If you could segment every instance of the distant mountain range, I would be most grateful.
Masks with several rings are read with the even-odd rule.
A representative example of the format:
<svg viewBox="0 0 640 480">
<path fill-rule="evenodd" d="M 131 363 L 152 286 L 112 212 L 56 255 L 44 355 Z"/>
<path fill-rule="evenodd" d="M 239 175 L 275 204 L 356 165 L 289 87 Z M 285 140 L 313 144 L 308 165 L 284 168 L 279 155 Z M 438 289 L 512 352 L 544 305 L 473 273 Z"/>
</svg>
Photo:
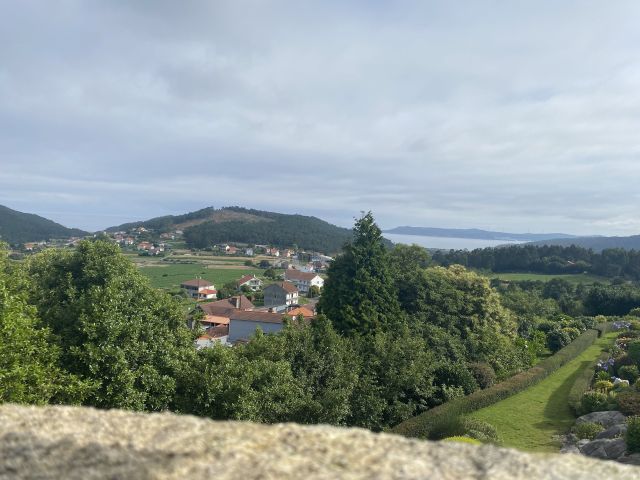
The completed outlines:
<svg viewBox="0 0 640 480">
<path fill-rule="evenodd" d="M 0 240 L 12 244 L 19 243 L 43 241 L 58 238 L 79 237 L 87 235 L 89 233 L 79 229 L 68 228 L 53 221 L 34 214 L 20 212 L 0 205 Z"/>
<path fill-rule="evenodd" d="M 488 240 L 507 241 L 520 241 L 527 242 L 556 239 L 568 239 L 577 238 L 576 236 L 560 233 L 524 233 L 524 234 L 489 231 L 478 229 L 459 229 L 445 228 L 423 227 L 401 226 L 389 230 L 385 230 L 384 233 L 439 237 Z"/>
<path fill-rule="evenodd" d="M 235 207 L 227 207 L 219 209 L 209 207 L 182 215 L 157 217 L 149 220 L 124 224 L 107 229 L 108 232 L 129 230 L 140 227 L 152 229 L 160 234 L 182 229 L 187 246 L 194 248 L 206 248 L 219 243 L 269 244 L 281 247 L 296 245 L 303 249 L 330 253 L 339 251 L 344 244 L 352 238 L 352 230 L 336 226 L 315 217 L 292 214 L 285 214 Z"/>
</svg>

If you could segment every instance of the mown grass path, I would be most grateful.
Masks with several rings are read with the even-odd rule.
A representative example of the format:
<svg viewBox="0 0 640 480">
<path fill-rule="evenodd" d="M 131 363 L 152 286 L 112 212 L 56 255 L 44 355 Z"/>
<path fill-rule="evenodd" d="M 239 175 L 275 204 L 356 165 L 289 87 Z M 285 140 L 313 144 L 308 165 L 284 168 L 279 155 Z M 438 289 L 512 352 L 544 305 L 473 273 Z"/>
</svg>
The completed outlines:
<svg viewBox="0 0 640 480">
<path fill-rule="evenodd" d="M 595 362 L 606 346 L 611 345 L 617 334 L 612 332 L 601 337 L 577 357 L 537 384 L 524 391 L 490 406 L 472 413 L 471 417 L 486 421 L 496 427 L 504 446 L 530 451 L 547 452 L 557 452 L 561 446 L 559 440 L 553 437 L 566 433 L 576 420 L 568 404 L 568 395 L 575 380 L 580 373 Z"/>
</svg>

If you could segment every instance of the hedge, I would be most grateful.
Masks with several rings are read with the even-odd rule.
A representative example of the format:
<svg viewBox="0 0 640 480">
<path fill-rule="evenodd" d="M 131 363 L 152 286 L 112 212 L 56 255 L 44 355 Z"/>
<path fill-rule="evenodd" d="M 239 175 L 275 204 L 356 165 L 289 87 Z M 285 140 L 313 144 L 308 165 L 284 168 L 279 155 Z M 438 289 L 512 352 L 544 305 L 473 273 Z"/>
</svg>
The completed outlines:
<svg viewBox="0 0 640 480">
<path fill-rule="evenodd" d="M 554 354 L 527 370 L 519 373 L 508 379 L 483 390 L 479 390 L 467 396 L 450 401 L 409 419 L 390 429 L 388 432 L 411 437 L 427 438 L 430 426 L 447 418 L 472 412 L 491 405 L 501 400 L 511 396 L 537 383 L 576 357 L 592 344 L 603 330 L 590 329 L 579 336 L 571 343 Z"/>
<path fill-rule="evenodd" d="M 568 396 L 568 402 L 570 407 L 575 415 L 578 416 L 582 414 L 581 399 L 584 393 L 590 389 L 592 381 L 596 371 L 596 362 L 588 368 L 582 371 L 580 375 L 576 378 Z M 609 354 L 605 352 L 599 358 L 599 360 L 608 360 Z"/>
</svg>

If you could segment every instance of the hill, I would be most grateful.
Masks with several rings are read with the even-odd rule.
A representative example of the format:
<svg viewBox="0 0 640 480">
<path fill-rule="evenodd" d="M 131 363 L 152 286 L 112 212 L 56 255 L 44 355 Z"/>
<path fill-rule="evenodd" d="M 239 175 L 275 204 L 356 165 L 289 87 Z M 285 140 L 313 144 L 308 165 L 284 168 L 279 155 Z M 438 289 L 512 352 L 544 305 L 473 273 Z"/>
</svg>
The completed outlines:
<svg viewBox="0 0 640 480">
<path fill-rule="evenodd" d="M 235 207 L 227 207 L 219 209 L 209 207 L 182 215 L 157 217 L 146 221 L 129 223 L 107 229 L 107 231 L 121 231 L 141 227 L 164 233 L 178 229 L 183 230 L 186 243 L 190 248 L 206 248 L 219 243 L 232 242 L 254 244 L 267 244 L 283 247 L 296 245 L 300 248 L 328 253 L 340 250 L 344 243 L 351 239 L 352 230 L 336 226 L 315 217 L 293 214 L 285 214 Z"/>
<path fill-rule="evenodd" d="M 232 221 L 236 221 L 249 223 L 261 221 L 268 221 L 268 219 L 260 216 L 247 213 L 238 207 L 223 208 L 217 210 L 213 207 L 207 207 L 199 210 L 181 215 L 170 215 L 153 218 L 145 221 L 131 222 L 108 228 L 106 232 L 126 231 L 141 227 L 163 233 L 178 230 L 183 230 L 206 222 L 221 223 Z"/>
<path fill-rule="evenodd" d="M 89 233 L 78 229 L 68 228 L 53 221 L 34 214 L 20 212 L 0 205 L 0 240 L 10 243 L 18 243 L 42 241 L 57 238 L 79 237 L 87 235 Z"/>
<path fill-rule="evenodd" d="M 534 245 L 546 245 L 569 246 L 574 245 L 593 250 L 599 252 L 608 249 L 613 249 L 618 248 L 626 250 L 636 250 L 640 251 L 640 235 L 634 235 L 625 237 L 614 236 L 608 237 L 579 237 L 567 239 L 561 238 L 537 241 L 532 243 Z"/>
<path fill-rule="evenodd" d="M 538 234 L 532 233 L 524 233 L 524 234 L 489 231 L 478 229 L 458 229 L 446 228 L 424 227 L 402 226 L 388 230 L 385 230 L 384 233 L 438 237 L 491 240 L 508 241 L 536 241 L 552 239 L 574 238 L 574 236 L 561 233 L 542 233 Z"/>
</svg>

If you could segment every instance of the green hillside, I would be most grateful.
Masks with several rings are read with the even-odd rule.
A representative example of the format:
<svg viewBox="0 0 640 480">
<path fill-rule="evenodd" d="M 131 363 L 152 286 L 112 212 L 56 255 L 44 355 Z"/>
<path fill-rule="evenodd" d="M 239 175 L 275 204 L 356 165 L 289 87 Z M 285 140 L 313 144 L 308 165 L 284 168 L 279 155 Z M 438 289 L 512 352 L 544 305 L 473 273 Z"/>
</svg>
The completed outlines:
<svg viewBox="0 0 640 480">
<path fill-rule="evenodd" d="M 34 214 L 20 212 L 0 205 L 0 240 L 11 244 L 29 242 L 48 240 L 54 238 L 65 238 L 75 236 L 84 236 L 89 233 L 78 229 L 68 228 L 50 220 Z"/>
<path fill-rule="evenodd" d="M 253 244 L 269 244 L 283 247 L 295 245 L 301 248 L 309 250 L 316 250 L 328 253 L 338 251 L 351 237 L 353 232 L 349 229 L 338 227 L 315 217 L 299 215 L 292 215 L 255 210 L 238 207 L 227 207 L 225 211 L 244 216 L 251 219 L 240 218 L 236 219 L 232 218 L 224 222 L 214 221 L 207 221 L 185 229 L 184 234 L 188 246 L 196 248 L 204 248 L 216 243 L 229 242 L 237 242 Z"/>
<path fill-rule="evenodd" d="M 249 209 L 235 206 L 218 209 L 209 207 L 182 215 L 157 217 L 146 221 L 129 223 L 109 228 L 108 231 L 124 231 L 139 227 L 143 227 L 161 233 L 177 230 L 183 230 L 187 246 L 191 248 L 206 248 L 218 243 L 229 242 L 252 244 L 264 244 L 285 247 L 296 245 L 302 249 L 319 251 L 329 253 L 338 251 L 352 237 L 352 230 L 336 226 L 315 217 L 293 214 L 285 214 Z"/>
</svg>

